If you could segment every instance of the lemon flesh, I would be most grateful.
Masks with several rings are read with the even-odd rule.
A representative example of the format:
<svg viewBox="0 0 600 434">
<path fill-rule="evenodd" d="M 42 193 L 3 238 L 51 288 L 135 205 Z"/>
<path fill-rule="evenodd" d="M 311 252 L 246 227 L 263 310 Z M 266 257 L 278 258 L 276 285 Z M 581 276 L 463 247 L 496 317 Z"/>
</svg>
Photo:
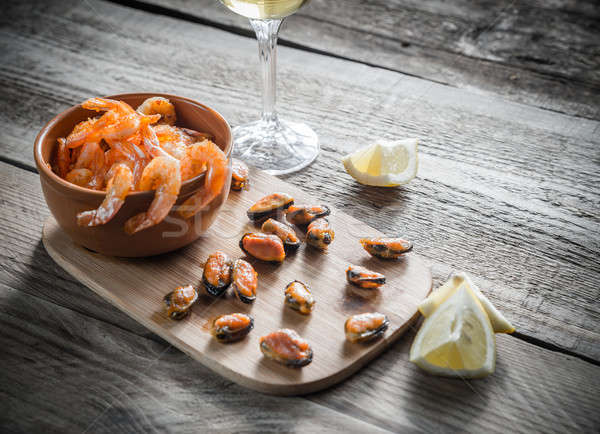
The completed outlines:
<svg viewBox="0 0 600 434">
<path fill-rule="evenodd" d="M 460 288 L 464 286 L 471 289 L 482 306 L 489 318 L 495 333 L 512 333 L 516 329 L 479 289 L 466 273 L 460 272 L 454 274 L 449 280 L 432 293 L 424 300 L 419 304 L 418 309 L 425 317 L 429 317 L 440 305 Z"/>
<path fill-rule="evenodd" d="M 481 304 L 472 290 L 466 286 L 461 286 L 456 292 L 440 305 L 438 309 L 429 317 L 425 319 L 421 328 L 416 336 L 410 351 L 410 361 L 428 372 L 437 375 L 466 378 L 476 378 L 485 376 L 493 373 L 495 368 L 496 351 L 495 336 L 491 324 Z"/>
<path fill-rule="evenodd" d="M 412 180 L 416 175 L 418 167 L 418 156 L 417 152 L 418 140 L 413 138 L 395 141 L 381 140 L 373 144 L 358 150 L 342 158 L 345 169 L 353 178 L 362 184 L 376 186 L 395 186 L 405 184 Z"/>
</svg>

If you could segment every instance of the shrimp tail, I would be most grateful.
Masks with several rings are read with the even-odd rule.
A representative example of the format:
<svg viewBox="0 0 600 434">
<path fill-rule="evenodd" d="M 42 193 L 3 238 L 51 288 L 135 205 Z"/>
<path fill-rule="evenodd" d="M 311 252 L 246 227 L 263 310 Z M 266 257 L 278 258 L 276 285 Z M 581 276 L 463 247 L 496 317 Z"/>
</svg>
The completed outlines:
<svg viewBox="0 0 600 434">
<path fill-rule="evenodd" d="M 227 171 L 226 160 L 224 165 L 210 166 L 206 174 L 205 185 L 196 193 L 190 197 L 182 204 L 178 208 L 178 212 L 181 217 L 185 219 L 192 217 L 211 202 L 222 190 L 227 178 Z"/>
<path fill-rule="evenodd" d="M 124 226 L 124 230 L 129 236 L 148 228 L 154 226 L 163 221 L 170 211 L 173 204 L 177 200 L 177 195 L 161 194 L 157 194 L 153 203 L 147 212 L 142 212 L 134 216 L 127 220 Z"/>
<path fill-rule="evenodd" d="M 133 175 L 130 169 L 124 164 L 119 164 L 114 168 L 114 172 L 107 185 L 107 193 L 101 205 L 97 209 L 82 212 L 77 215 L 77 224 L 80 226 L 96 226 L 105 224 L 111 220 L 117 213 L 123 204 L 128 193 L 132 187 L 133 183 Z"/>
<path fill-rule="evenodd" d="M 170 211 L 177 199 L 181 183 L 180 167 L 179 161 L 169 156 L 155 157 L 144 169 L 139 184 L 140 190 L 144 191 L 156 189 L 153 201 L 147 211 L 137 214 L 126 221 L 124 228 L 125 232 L 130 235 L 158 224 L 163 221 Z"/>
</svg>

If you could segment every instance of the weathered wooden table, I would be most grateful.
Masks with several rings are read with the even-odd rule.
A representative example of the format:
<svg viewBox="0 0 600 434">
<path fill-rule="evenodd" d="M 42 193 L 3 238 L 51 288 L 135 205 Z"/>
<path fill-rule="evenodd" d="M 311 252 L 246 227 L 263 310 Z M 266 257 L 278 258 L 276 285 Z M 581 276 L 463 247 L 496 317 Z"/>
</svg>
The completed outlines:
<svg viewBox="0 0 600 434">
<path fill-rule="evenodd" d="M 515 335 L 499 335 L 497 372 L 486 379 L 468 382 L 427 376 L 407 361 L 413 330 L 369 366 L 333 389 L 305 397 L 281 398 L 257 394 L 226 381 L 173 348 L 71 278 L 48 257 L 40 241 L 41 225 L 47 215 L 32 157 L 32 142 L 40 127 L 56 113 L 90 96 L 140 90 L 176 93 L 198 99 L 220 110 L 234 125 L 257 117 L 260 105 L 255 41 L 245 20 L 225 10 L 216 0 L 40 1 L 3 3 L 0 19 L 1 226 L 0 323 L 0 432 L 330 431 L 477 432 L 533 431 L 598 433 L 600 429 L 600 103 L 600 7 L 596 1 L 402 1 L 316 0 L 287 21 L 281 36 L 279 93 L 280 111 L 313 125 L 321 138 L 322 154 L 307 170 L 284 178 L 387 233 L 402 233 L 416 242 L 418 252 L 430 262 L 437 286 L 453 269 L 469 271 L 492 300 L 518 327 Z M 376 137 L 421 137 L 419 177 L 405 188 L 384 189 L 359 186 L 343 171 L 339 157 Z"/>
</svg>

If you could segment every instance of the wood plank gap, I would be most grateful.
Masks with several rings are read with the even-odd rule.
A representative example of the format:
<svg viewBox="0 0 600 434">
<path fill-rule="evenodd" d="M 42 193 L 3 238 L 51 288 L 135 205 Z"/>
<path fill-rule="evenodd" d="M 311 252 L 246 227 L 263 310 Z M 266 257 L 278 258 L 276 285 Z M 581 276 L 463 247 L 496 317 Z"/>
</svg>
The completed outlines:
<svg viewBox="0 0 600 434">
<path fill-rule="evenodd" d="M 150 13 L 167 16 L 171 18 L 179 19 L 198 24 L 208 26 L 249 38 L 255 39 L 254 32 L 236 26 L 219 23 L 219 22 L 169 8 L 136 0 L 106 0 L 107 2 Z M 334 58 L 393 72 L 439 84 L 446 86 L 455 87 L 446 82 L 435 80 L 427 77 L 402 71 L 392 68 L 364 61 L 322 50 L 298 43 L 279 37 L 278 40 L 278 45 L 285 46 L 289 48 L 297 49 L 316 54 Z M 305 18 L 313 18 L 311 17 L 305 16 Z"/>
<path fill-rule="evenodd" d="M 597 87 L 597 83 L 591 81 L 585 80 L 559 73 L 551 73 L 530 68 L 522 65 L 518 66 L 502 61 L 495 61 L 454 51 L 441 47 L 437 47 L 433 48 L 424 44 L 417 43 L 413 41 L 409 42 L 408 41 L 361 29 L 343 25 L 334 21 L 303 14 L 298 14 L 307 19 L 326 24 L 347 30 L 361 33 L 367 35 L 373 35 L 385 40 L 402 44 L 407 44 L 426 49 L 434 50 L 465 58 L 494 65 L 495 64 L 503 65 L 549 77 L 565 80 L 581 84 Z M 324 54 L 350 61 L 405 74 L 405 72 L 397 69 L 377 65 L 347 57 L 337 55 L 333 53 L 324 52 Z M 483 25 L 477 28 L 477 38 L 494 28 L 494 23 L 488 25 Z M 321 54 L 321 51 L 292 42 L 287 41 L 286 44 L 295 44 L 300 48 Z M 454 87 L 451 84 L 431 79 L 423 76 L 407 74 L 413 76 L 426 80 Z M 118 2 L 120 0 L 107 0 Z M 533 58 L 529 60 L 535 61 Z"/>
<path fill-rule="evenodd" d="M 28 171 L 32 173 L 38 174 L 37 168 L 35 166 L 16 160 L 12 158 L 1 155 L 0 156 L 0 162 L 2 162 L 19 168 Z"/>
<path fill-rule="evenodd" d="M 510 336 L 528 343 L 548 350 L 566 355 L 577 358 L 581 360 L 600 367 L 600 361 L 567 349 L 561 348 L 553 344 L 539 339 L 532 336 L 515 331 Z"/>
</svg>

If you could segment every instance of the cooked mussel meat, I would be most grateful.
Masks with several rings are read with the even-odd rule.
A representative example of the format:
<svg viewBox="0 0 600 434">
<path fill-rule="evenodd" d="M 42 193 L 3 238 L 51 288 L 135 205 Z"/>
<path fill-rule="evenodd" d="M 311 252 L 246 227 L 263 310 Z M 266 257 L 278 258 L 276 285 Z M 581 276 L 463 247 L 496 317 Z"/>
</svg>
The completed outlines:
<svg viewBox="0 0 600 434">
<path fill-rule="evenodd" d="M 319 218 L 310 223 L 307 229 L 306 239 L 306 243 L 312 246 L 323 250 L 327 249 L 329 245 L 333 242 L 335 235 L 334 231 L 330 226 L 328 220 L 324 218 Z"/>
<path fill-rule="evenodd" d="M 234 262 L 232 276 L 232 288 L 235 295 L 238 299 L 244 303 L 252 303 L 256 298 L 256 293 L 258 282 L 258 275 L 251 264 L 242 259 L 238 259 Z"/>
<path fill-rule="evenodd" d="M 297 280 L 294 280 L 287 285 L 285 289 L 285 303 L 293 309 L 298 311 L 303 314 L 310 314 L 315 305 L 315 300 L 309 288 L 303 283 Z"/>
<path fill-rule="evenodd" d="M 284 245 L 286 252 L 290 252 L 294 251 L 298 249 L 301 243 L 300 239 L 298 238 L 294 229 L 290 226 L 286 224 L 270 218 L 264 222 L 261 229 L 264 233 L 273 234 L 279 237 L 282 241 Z"/>
<path fill-rule="evenodd" d="M 202 280 L 205 288 L 208 293 L 213 296 L 221 296 L 231 284 L 232 278 L 232 261 L 228 255 L 220 251 L 217 251 L 210 255 L 204 267 L 203 277 Z"/>
<path fill-rule="evenodd" d="M 413 242 L 399 238 L 381 237 L 376 237 L 374 238 L 364 238 L 360 239 L 360 242 L 366 251 L 373 256 L 385 259 L 396 259 L 411 251 L 413 248 Z"/>
<path fill-rule="evenodd" d="M 256 233 L 245 233 L 239 244 L 241 249 L 247 254 L 263 261 L 281 263 L 285 258 L 284 244 L 278 236 L 272 234 Z"/>
<path fill-rule="evenodd" d="M 313 352 L 308 342 L 300 337 L 294 330 L 288 329 L 281 329 L 260 338 L 260 349 L 265 356 L 270 359 L 291 367 L 300 367 L 308 365 L 312 360 Z"/>
<path fill-rule="evenodd" d="M 247 165 L 241 161 L 236 159 L 232 159 L 232 174 L 231 189 L 236 191 L 240 191 L 244 189 L 248 190 L 249 182 L 249 169 Z"/>
<path fill-rule="evenodd" d="M 267 218 L 276 216 L 282 213 L 293 204 L 294 200 L 291 196 L 285 193 L 274 193 L 262 198 L 248 209 L 247 214 L 248 218 L 253 221 L 260 221 Z"/>
<path fill-rule="evenodd" d="M 214 320 L 213 325 L 213 329 L 212 331 L 215 338 L 220 342 L 226 343 L 238 341 L 244 338 L 254 328 L 254 321 L 251 316 L 243 313 L 233 313 L 231 314 L 221 315 Z"/>
<path fill-rule="evenodd" d="M 379 287 L 384 284 L 386 280 L 384 275 L 370 270 L 364 267 L 355 265 L 350 265 L 346 271 L 346 275 L 348 282 L 352 283 L 358 287 L 365 289 L 374 289 Z"/>
<path fill-rule="evenodd" d="M 365 313 L 354 315 L 348 318 L 345 323 L 345 334 L 348 341 L 353 342 L 365 342 L 374 339 L 383 335 L 389 326 L 389 321 L 387 317 L 380 313 L 375 312 L 373 313 Z"/>
<path fill-rule="evenodd" d="M 177 287 L 174 291 L 167 294 L 163 299 L 166 306 L 167 316 L 174 320 L 180 320 L 188 315 L 191 307 L 198 297 L 198 292 L 190 285 Z"/>
<path fill-rule="evenodd" d="M 286 212 L 286 218 L 290 223 L 298 225 L 307 225 L 318 218 L 324 217 L 330 214 L 330 208 L 324 205 L 291 205 Z"/>
</svg>

